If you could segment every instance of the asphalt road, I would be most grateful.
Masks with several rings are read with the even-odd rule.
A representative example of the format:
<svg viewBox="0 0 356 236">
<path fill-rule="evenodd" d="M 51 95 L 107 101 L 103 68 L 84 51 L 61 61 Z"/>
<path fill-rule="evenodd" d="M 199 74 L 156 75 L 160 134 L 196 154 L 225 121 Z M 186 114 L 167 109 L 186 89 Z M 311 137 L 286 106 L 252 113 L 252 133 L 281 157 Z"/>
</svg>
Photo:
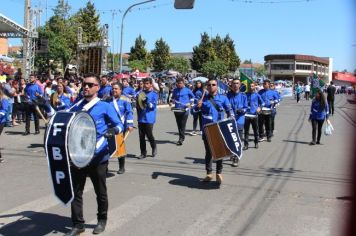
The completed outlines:
<svg viewBox="0 0 356 236">
<path fill-rule="evenodd" d="M 334 134 L 327 137 L 323 135 L 321 141 L 324 145 L 308 146 L 311 139 L 311 126 L 308 122 L 310 101 L 303 101 L 298 104 L 291 98 L 285 98 L 278 110 L 276 121 L 276 131 L 271 143 L 262 142 L 259 149 L 251 148 L 244 153 L 238 168 L 231 167 L 229 161 L 224 162 L 224 184 L 219 188 L 214 182 L 206 184 L 200 181 L 205 176 L 204 161 L 204 147 L 200 136 L 187 136 L 184 145 L 179 147 L 174 144 L 178 139 L 174 116 L 168 108 L 161 108 L 158 113 L 158 121 L 154 128 L 154 134 L 158 143 L 158 155 L 155 159 L 150 157 L 140 161 L 134 156 L 139 154 L 138 133 L 136 129 L 129 137 L 127 143 L 128 155 L 125 175 L 117 175 L 118 164 L 116 160 L 111 160 L 109 167 L 111 175 L 108 179 L 109 205 L 109 220 L 105 235 L 291 235 L 339 235 L 345 221 L 345 212 L 351 205 L 349 189 L 352 182 L 348 169 L 350 165 L 352 142 L 351 137 L 355 132 L 356 122 L 353 117 L 356 106 L 348 101 L 349 97 L 339 94 L 336 101 L 336 114 L 330 118 L 335 128 Z M 0 235 L 61 235 L 71 228 L 70 207 L 62 206 L 53 195 L 42 141 L 44 129 L 41 129 L 41 135 L 22 136 L 24 125 L 5 129 L 0 139 L 5 162 L 0 165 Z M 96 207 L 95 194 L 91 183 L 88 178 L 84 198 L 84 213 L 86 221 L 86 231 L 84 235 L 90 235 L 96 223 Z M 188 132 L 192 127 L 192 117 L 188 117 Z"/>
</svg>

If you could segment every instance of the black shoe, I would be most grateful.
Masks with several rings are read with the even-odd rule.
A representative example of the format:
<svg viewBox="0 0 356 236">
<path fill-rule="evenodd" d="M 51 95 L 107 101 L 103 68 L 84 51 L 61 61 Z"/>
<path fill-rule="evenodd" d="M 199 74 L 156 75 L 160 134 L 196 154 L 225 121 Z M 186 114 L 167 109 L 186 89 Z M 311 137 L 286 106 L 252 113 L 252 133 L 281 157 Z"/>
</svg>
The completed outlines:
<svg viewBox="0 0 356 236">
<path fill-rule="evenodd" d="M 124 174 L 125 172 L 125 168 L 119 168 L 119 171 L 118 169 L 117 174 Z"/>
<path fill-rule="evenodd" d="M 310 145 L 315 145 L 316 143 L 317 142 L 313 141 L 308 144 Z"/>
<path fill-rule="evenodd" d="M 40 131 L 38 129 L 36 132 L 35 130 L 35 135 L 40 134 Z"/>
<path fill-rule="evenodd" d="M 156 157 L 157 153 L 157 148 L 154 148 L 152 151 L 152 156 L 153 158 Z"/>
<path fill-rule="evenodd" d="M 67 236 L 75 236 L 79 235 L 85 231 L 85 228 L 78 228 L 74 227 L 71 229 L 72 230 L 68 232 L 64 235 Z"/>
<path fill-rule="evenodd" d="M 249 146 L 245 145 L 242 150 L 247 150 L 249 148 L 247 147 Z"/>
<path fill-rule="evenodd" d="M 319 140 L 318 142 L 317 140 L 316 144 L 318 145 L 322 145 Z"/>
<path fill-rule="evenodd" d="M 31 132 L 27 131 L 22 134 L 25 136 L 31 134 L 29 133 Z"/>
<path fill-rule="evenodd" d="M 99 234 L 103 232 L 104 232 L 106 225 L 106 220 L 99 220 L 97 225 L 96 226 L 93 231 L 93 234 Z"/>
<path fill-rule="evenodd" d="M 271 138 L 267 138 L 267 142 L 271 142 Z"/>
<path fill-rule="evenodd" d="M 141 154 L 138 158 L 138 159 L 142 159 L 146 158 L 146 154 Z"/>
<path fill-rule="evenodd" d="M 259 145 L 258 146 L 258 142 L 255 143 L 255 148 L 258 149 Z"/>
<path fill-rule="evenodd" d="M 177 146 L 181 146 L 183 143 L 180 139 L 176 144 Z"/>
</svg>

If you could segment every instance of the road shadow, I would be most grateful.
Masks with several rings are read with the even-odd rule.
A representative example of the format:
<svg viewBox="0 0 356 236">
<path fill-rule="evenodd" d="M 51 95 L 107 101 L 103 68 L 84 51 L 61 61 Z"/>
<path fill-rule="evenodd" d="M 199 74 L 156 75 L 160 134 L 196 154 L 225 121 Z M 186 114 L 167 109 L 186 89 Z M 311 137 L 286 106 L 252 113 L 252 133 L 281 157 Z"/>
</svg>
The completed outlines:
<svg viewBox="0 0 356 236">
<path fill-rule="evenodd" d="M 22 131 L 6 131 L 5 134 L 12 135 L 22 135 L 25 133 Z"/>
<path fill-rule="evenodd" d="M 205 164 L 205 159 L 203 158 L 189 157 L 185 157 L 185 159 L 189 160 L 193 160 L 193 164 Z"/>
<path fill-rule="evenodd" d="M 10 236 L 14 235 L 19 236 L 30 236 L 34 235 L 39 236 L 51 234 L 57 234 L 61 235 L 69 231 L 72 226 L 71 218 L 62 216 L 49 213 L 43 213 L 31 211 L 26 211 L 15 214 L 7 215 L 0 215 L 0 223 L 2 218 L 22 216 L 23 218 L 13 223 L 3 226 L 0 230 L 0 235 L 6 236 Z M 96 225 L 86 225 L 87 228 L 94 228 Z"/>
<path fill-rule="evenodd" d="M 186 175 L 175 173 L 154 172 L 152 174 L 152 179 L 156 179 L 160 176 L 166 176 L 164 177 L 174 178 L 168 182 L 169 184 L 192 188 L 205 190 L 218 189 L 220 188 L 220 185 L 213 181 L 211 182 L 203 182 L 200 178 L 193 176 Z"/>
<path fill-rule="evenodd" d="M 283 142 L 297 143 L 300 144 L 305 144 L 309 145 L 310 142 L 301 141 L 295 140 L 283 140 Z"/>
<path fill-rule="evenodd" d="M 177 143 L 171 140 L 156 140 L 156 144 L 168 144 L 168 143 L 172 144 L 176 144 Z"/>
<path fill-rule="evenodd" d="M 31 144 L 26 148 L 41 148 L 39 147 L 44 148 L 44 144 Z"/>
<path fill-rule="evenodd" d="M 293 168 L 269 168 L 265 170 L 267 172 L 266 176 L 269 176 L 283 174 L 293 174 L 298 172 L 302 172 L 299 170 L 297 170 Z"/>
</svg>

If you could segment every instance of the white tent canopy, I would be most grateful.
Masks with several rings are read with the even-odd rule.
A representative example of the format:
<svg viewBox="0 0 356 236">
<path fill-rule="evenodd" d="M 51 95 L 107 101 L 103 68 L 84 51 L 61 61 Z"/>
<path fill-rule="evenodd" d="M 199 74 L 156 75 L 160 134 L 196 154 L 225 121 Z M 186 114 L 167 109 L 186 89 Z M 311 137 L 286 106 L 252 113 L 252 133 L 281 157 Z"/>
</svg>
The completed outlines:
<svg viewBox="0 0 356 236">
<path fill-rule="evenodd" d="M 30 31 L 19 24 L 0 13 L 0 38 L 37 38 L 38 34 L 37 32 L 30 32 Z"/>
</svg>

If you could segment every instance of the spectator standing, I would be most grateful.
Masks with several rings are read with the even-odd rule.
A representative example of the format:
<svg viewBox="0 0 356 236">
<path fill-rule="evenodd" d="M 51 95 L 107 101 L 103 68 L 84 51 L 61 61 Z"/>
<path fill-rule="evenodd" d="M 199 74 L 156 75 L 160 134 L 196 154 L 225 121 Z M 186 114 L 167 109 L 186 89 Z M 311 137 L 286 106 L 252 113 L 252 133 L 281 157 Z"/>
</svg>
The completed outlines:
<svg viewBox="0 0 356 236">
<path fill-rule="evenodd" d="M 305 96 L 306 100 L 309 100 L 310 94 L 310 85 L 308 82 L 305 86 Z"/>
<path fill-rule="evenodd" d="M 333 81 L 331 81 L 330 84 L 327 89 L 327 100 L 330 110 L 330 112 L 333 116 L 334 114 L 334 102 L 336 90 L 336 88 L 333 84 Z"/>
<path fill-rule="evenodd" d="M 309 120 L 312 124 L 312 140 L 310 143 L 310 145 L 320 144 L 320 140 L 322 131 L 322 127 L 325 120 L 327 120 L 329 116 L 328 105 L 326 102 L 325 97 L 322 91 L 318 90 L 312 102 L 311 107 L 311 112 L 309 118 Z M 317 131 L 317 135 L 316 137 L 316 133 Z"/>
</svg>

